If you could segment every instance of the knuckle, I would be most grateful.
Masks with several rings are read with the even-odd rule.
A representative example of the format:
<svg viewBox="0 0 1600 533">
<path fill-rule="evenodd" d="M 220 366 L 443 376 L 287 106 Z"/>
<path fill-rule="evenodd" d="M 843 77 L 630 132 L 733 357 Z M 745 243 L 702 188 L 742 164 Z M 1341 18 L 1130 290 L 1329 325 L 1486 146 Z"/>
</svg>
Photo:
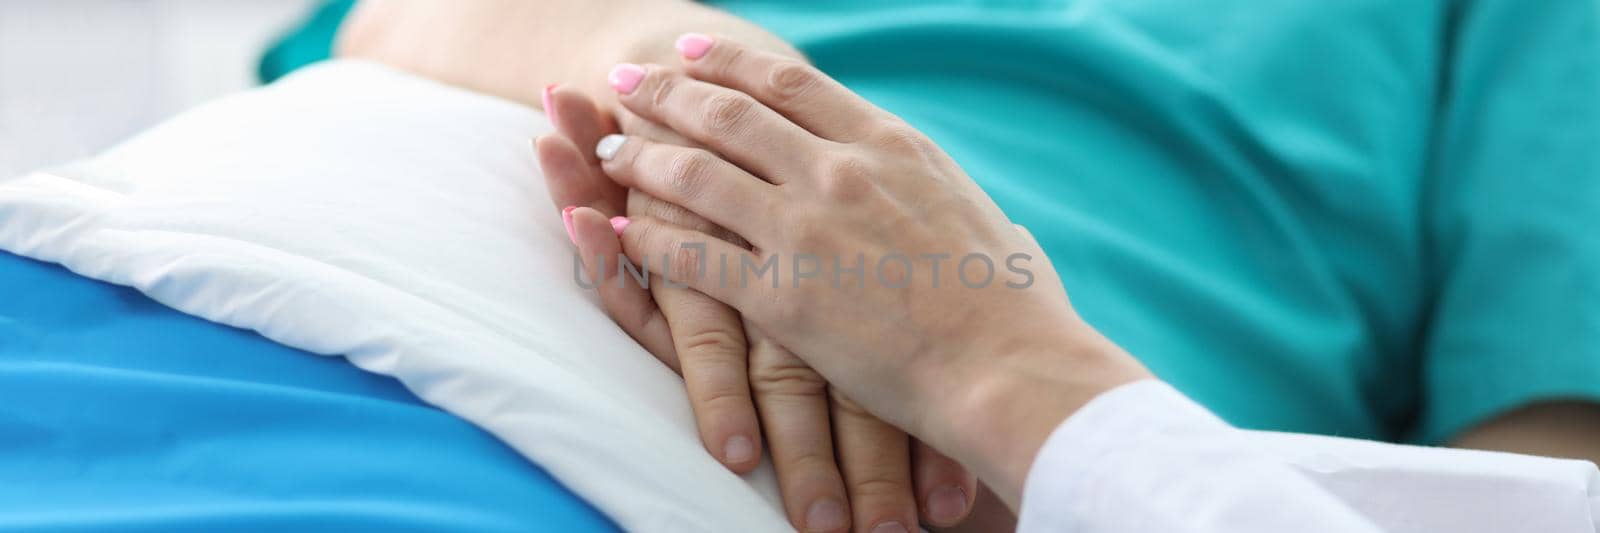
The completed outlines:
<svg viewBox="0 0 1600 533">
<path fill-rule="evenodd" d="M 716 95 L 706 101 L 704 111 L 703 124 L 707 134 L 721 137 L 734 135 L 741 131 L 755 109 L 755 101 L 748 96 L 741 93 L 730 93 Z"/>
<path fill-rule="evenodd" d="M 714 72 L 715 78 L 724 80 L 740 78 L 737 74 L 737 69 L 744 64 L 746 51 L 743 46 L 718 47 L 723 49 L 720 61 L 715 68 Z"/>
<path fill-rule="evenodd" d="M 687 280 L 699 275 L 703 263 L 704 253 L 703 243 L 691 243 L 682 240 L 678 240 L 670 257 L 668 268 L 672 278 L 679 280 Z"/>
<path fill-rule="evenodd" d="M 629 204 L 629 212 L 631 216 L 644 216 L 658 219 L 672 224 L 707 233 L 720 238 L 724 238 L 727 231 L 679 205 L 664 201 L 635 189 L 630 191 Z"/>
<path fill-rule="evenodd" d="M 748 248 L 749 244 L 739 235 L 730 230 L 722 227 L 679 205 L 664 201 L 641 192 L 637 194 L 630 194 L 629 207 L 630 216 L 645 216 L 704 233 L 712 237 L 729 243 L 741 248 Z"/>
<path fill-rule="evenodd" d="M 846 201 L 861 199 L 873 186 L 873 173 L 871 164 L 863 157 L 852 155 L 838 155 L 822 159 L 823 167 L 818 178 L 824 193 L 836 200 Z"/>
<path fill-rule="evenodd" d="M 653 246 L 658 244 L 659 236 L 655 223 L 644 223 L 642 224 L 636 224 L 632 227 L 633 231 L 625 232 L 623 245 L 625 249 L 628 247 L 627 236 L 633 235 L 634 243 L 645 252 L 650 252 Z"/>
<path fill-rule="evenodd" d="M 793 62 L 785 62 L 777 65 L 773 68 L 767 80 L 768 90 L 773 98 L 780 101 L 789 101 L 804 95 L 821 81 L 822 73 L 813 67 L 804 64 Z"/>
<path fill-rule="evenodd" d="M 874 469 L 864 472 L 854 472 L 847 475 L 851 488 L 850 492 L 853 499 L 860 496 L 883 498 L 893 497 L 897 498 L 911 494 L 910 481 L 899 475 L 897 471 L 889 469 Z"/>
<path fill-rule="evenodd" d="M 876 128 L 877 132 L 869 139 L 872 144 L 881 148 L 899 153 L 925 153 L 931 148 L 931 142 L 919 132 L 907 125 L 897 120 L 885 120 L 885 124 Z"/>
<path fill-rule="evenodd" d="M 836 458 L 826 449 L 808 449 L 804 450 L 789 451 L 780 458 L 774 457 L 780 461 L 782 465 L 774 465 L 794 470 L 831 471 L 838 469 Z M 773 443 L 781 448 L 782 443 Z M 775 456 L 779 453 L 775 451 Z"/>
<path fill-rule="evenodd" d="M 666 168 L 665 177 L 670 189 L 685 198 L 693 197 L 700 192 L 714 163 L 714 156 L 707 152 L 699 150 L 688 150 L 673 156 Z"/>
<path fill-rule="evenodd" d="M 725 362 L 738 362 L 745 357 L 746 348 L 743 336 L 721 327 L 709 327 L 692 331 L 681 340 L 681 352 L 694 357 Z"/>
<path fill-rule="evenodd" d="M 715 409 L 722 409 L 743 410 L 751 407 L 751 401 L 748 388 L 742 387 L 743 383 L 728 381 L 707 380 L 711 382 L 703 382 L 694 387 L 699 404 Z"/>
<path fill-rule="evenodd" d="M 653 268 L 654 260 L 648 257 L 664 248 L 657 248 L 663 246 L 671 246 L 670 239 L 662 233 L 658 223 L 646 223 L 644 224 L 636 224 L 626 233 L 633 236 L 637 254 L 641 257 L 641 268 Z M 629 244 L 625 242 L 624 246 L 626 250 Z"/>
<path fill-rule="evenodd" d="M 678 85 L 678 77 L 673 75 L 667 71 L 656 71 L 653 76 L 649 76 L 653 81 L 649 92 L 650 96 L 649 100 L 652 107 L 659 108 L 663 107 L 667 104 L 672 93 Z"/>
<path fill-rule="evenodd" d="M 812 396 L 821 397 L 827 389 L 826 381 L 813 370 L 796 361 L 756 366 L 751 369 L 751 387 L 762 394 L 780 396 Z"/>
</svg>

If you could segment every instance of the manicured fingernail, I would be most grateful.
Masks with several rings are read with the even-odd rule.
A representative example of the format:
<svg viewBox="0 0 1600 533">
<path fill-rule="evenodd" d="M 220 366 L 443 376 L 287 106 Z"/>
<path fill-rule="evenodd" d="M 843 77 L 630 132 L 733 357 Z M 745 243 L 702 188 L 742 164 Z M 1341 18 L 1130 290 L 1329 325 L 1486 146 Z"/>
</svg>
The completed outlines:
<svg viewBox="0 0 1600 533">
<path fill-rule="evenodd" d="M 697 33 L 688 33 L 679 37 L 675 44 L 675 48 L 680 52 L 682 56 L 688 59 L 698 59 L 703 57 L 712 45 L 714 41 L 708 36 Z"/>
<path fill-rule="evenodd" d="M 872 533 L 909 533 L 909 530 L 903 525 L 898 522 L 886 522 L 879 524 L 872 529 Z"/>
<path fill-rule="evenodd" d="M 928 516 L 934 521 L 943 524 L 953 523 L 963 517 L 967 508 L 967 493 L 959 486 L 948 486 L 934 490 L 929 496 L 927 503 Z"/>
<path fill-rule="evenodd" d="M 609 220 L 611 224 L 618 236 L 622 235 L 624 231 L 631 223 L 629 219 L 623 216 L 617 216 Z M 732 446 L 732 441 L 731 439 L 727 446 Z M 735 438 L 743 439 L 743 437 L 737 437 Z M 748 438 L 746 444 L 748 447 Z"/>
<path fill-rule="evenodd" d="M 744 464 L 754 459 L 756 451 L 752 441 L 747 437 L 738 435 L 728 438 L 724 445 L 724 461 L 730 464 Z M 620 236 L 628 221 L 622 217 L 612 218 L 613 224 Z M 621 227 L 616 226 L 619 221 L 622 223 Z"/>
<path fill-rule="evenodd" d="M 843 505 L 836 500 L 830 498 L 816 501 L 808 508 L 804 523 L 807 531 L 832 531 L 845 527 L 847 519 Z"/>
<path fill-rule="evenodd" d="M 576 245 L 576 240 L 572 214 L 576 207 L 577 206 L 567 206 L 562 211 L 562 217 L 565 227 L 567 233 L 571 242 Z"/>
<path fill-rule="evenodd" d="M 595 153 L 598 158 L 604 161 L 608 161 L 612 159 L 620 149 L 627 142 L 627 137 L 619 134 L 610 134 L 602 138 L 597 144 L 595 149 Z"/>
<path fill-rule="evenodd" d="M 553 91 L 558 87 L 558 84 L 550 84 L 545 87 L 542 96 L 542 105 L 547 117 L 552 123 L 556 121 L 556 112 L 552 104 Z"/>
<path fill-rule="evenodd" d="M 613 89 L 622 94 L 629 94 L 635 90 L 645 75 L 645 69 L 639 65 L 628 63 L 623 63 L 613 67 L 608 76 L 608 82 Z"/>
</svg>

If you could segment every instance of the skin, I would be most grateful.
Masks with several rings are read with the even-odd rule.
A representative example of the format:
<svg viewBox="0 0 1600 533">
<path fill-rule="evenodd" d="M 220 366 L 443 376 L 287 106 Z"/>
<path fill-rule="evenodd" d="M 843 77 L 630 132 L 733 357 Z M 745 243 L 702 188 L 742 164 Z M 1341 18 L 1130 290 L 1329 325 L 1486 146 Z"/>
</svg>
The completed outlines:
<svg viewBox="0 0 1600 533">
<path fill-rule="evenodd" d="M 686 133 L 716 154 L 630 139 L 602 168 L 619 183 L 648 190 L 710 216 L 722 209 L 728 226 L 750 240 L 752 250 L 711 247 L 709 254 L 748 254 L 756 260 L 782 250 L 877 252 L 928 249 L 1017 249 L 997 228 L 1005 221 L 946 157 L 913 131 L 804 65 L 746 50 L 724 39 L 704 58 L 686 61 L 686 73 L 654 66 L 638 88 L 620 91 L 622 105 Z M 882 287 L 828 292 L 805 286 L 781 294 L 761 286 L 731 288 L 701 281 L 699 288 L 735 306 L 758 323 L 766 319 L 793 328 L 772 330 L 799 350 L 799 355 L 847 390 L 857 386 L 868 408 L 973 466 L 1013 511 L 1028 464 L 1049 429 L 1096 393 L 1149 375 L 1075 317 L 1069 306 L 1055 307 L 1026 295 L 1001 305 L 980 292 L 912 287 L 912 295 L 886 296 Z M 1600 459 L 1600 405 L 1558 401 L 1529 405 L 1480 425 L 1456 440 L 1455 446 L 1592 460 Z M 700 259 L 680 245 L 703 239 L 690 230 L 648 219 L 628 225 L 618 244 L 633 258 L 672 253 L 684 265 Z M 911 323 L 910 332 L 876 330 L 872 317 L 892 316 Z M 951 318 L 916 308 L 983 308 Z M 1010 443 L 982 442 L 963 435 L 1011 434 Z M 1015 523 L 991 515 L 981 530 L 1011 528 Z M 763 156 L 759 146 L 791 146 L 786 157 Z M 1029 405 L 1034 416 L 1008 413 L 1013 405 Z M 1020 316 L 1006 314 L 1005 305 L 1029 309 Z M 984 321 L 990 312 L 1004 319 Z"/>
<path fill-rule="evenodd" d="M 403 0 L 364 0 L 341 32 L 340 55 L 375 60 L 456 85 L 541 107 L 542 86 L 558 80 L 583 80 L 556 91 L 558 104 L 572 99 L 574 108 L 589 107 L 598 117 L 557 124 L 563 138 L 585 140 L 560 148 L 539 150 L 577 155 L 566 162 L 569 169 L 584 166 L 571 161 L 586 160 L 593 167 L 592 140 L 614 128 L 597 124 L 618 124 L 628 134 L 689 146 L 696 144 L 628 110 L 618 99 L 604 98 L 598 107 L 584 98 L 605 94 L 604 69 L 617 61 L 670 63 L 676 56 L 666 44 L 682 30 L 709 30 L 772 52 L 798 59 L 800 55 L 776 37 L 732 16 L 688 2 L 618 0 L 604 3 L 564 1 L 482 0 L 468 3 Z M 827 462 L 834 442 L 829 426 L 816 427 L 824 412 L 832 417 L 836 407 L 816 401 L 830 392 L 824 380 L 776 342 L 761 339 L 753 326 L 744 336 L 728 326 L 728 314 L 690 295 L 676 299 L 651 291 L 657 310 L 648 334 L 633 333 L 668 365 L 681 370 L 679 351 L 730 364 L 742 341 L 749 351 L 749 383 L 761 427 L 774 454 L 791 520 L 802 529 L 804 503 L 829 494 L 843 497 L 847 491 L 837 464 Z M 1494 419 L 1460 436 L 1454 446 L 1600 460 L 1600 405 L 1578 402 L 1554 402 L 1526 407 Z M 740 238 L 672 204 L 609 184 L 593 185 L 587 170 L 566 172 L 571 181 L 550 184 L 559 205 L 584 205 L 605 216 L 624 213 L 639 218 L 655 218 L 733 241 Z M 911 458 L 887 462 L 872 472 L 891 472 L 910 460 L 914 479 L 896 481 L 915 495 L 925 524 L 944 524 L 928 516 L 929 487 L 948 479 L 970 489 L 971 477 L 954 462 L 926 461 L 918 450 L 933 450 L 917 442 Z M 695 400 L 696 411 L 713 413 L 699 420 L 707 448 L 737 472 L 753 467 L 754 461 L 728 461 L 716 451 L 718 437 L 750 426 L 747 416 L 724 417 L 706 401 Z M 979 516 L 963 525 L 970 531 L 1009 530 L 1007 513 L 993 505 L 997 498 L 981 489 Z M 698 388 L 697 398 L 727 398 L 714 385 Z M 675 315 L 684 339 L 667 337 Z M 892 515 L 898 503 L 866 515 Z M 866 439 L 872 448 L 893 438 Z M 563 20 L 571 24 L 537 24 L 546 20 Z"/>
<path fill-rule="evenodd" d="M 1600 405 L 1578 401 L 1550 401 L 1519 408 L 1482 424 L 1466 432 L 1451 445 L 1457 447 L 1587 460 L 1600 463 Z"/>
<path fill-rule="evenodd" d="M 683 376 L 706 450 L 734 472 L 747 473 L 759 464 L 764 446 L 772 455 L 789 518 L 799 530 L 842 531 L 861 521 L 954 525 L 970 511 L 977 484 L 972 473 L 853 405 L 793 354 L 747 325 L 733 309 L 696 291 L 655 283 L 647 290 L 602 291 L 601 297 L 612 317 L 650 352 Z M 604 92 L 604 68 L 617 61 L 669 60 L 677 53 L 663 43 L 687 28 L 712 28 L 773 53 L 800 60 L 799 54 L 778 38 L 734 16 L 686 1 L 479 0 L 474 2 L 364 0 L 348 18 L 339 36 L 338 55 L 373 60 L 447 83 L 545 108 L 561 135 L 539 140 L 537 147 L 557 207 L 584 207 L 579 217 L 623 215 L 654 217 L 737 241 L 737 237 L 676 206 L 620 187 L 602 176 L 590 147 L 601 135 L 615 131 L 680 144 L 691 142 L 615 103 L 597 106 L 586 96 Z M 934 491 L 953 488 L 964 495 L 957 510 L 929 505 Z M 544 87 L 559 80 L 592 80 L 548 90 Z"/>
<path fill-rule="evenodd" d="M 614 262 L 602 272 L 590 257 L 615 257 L 618 250 L 582 238 L 590 231 L 611 231 L 607 217 L 617 212 L 626 190 L 603 176 L 592 151 L 578 151 L 578 143 L 591 145 L 608 131 L 588 98 L 573 90 L 553 90 L 549 105 L 559 134 L 537 140 L 539 157 L 555 202 L 580 206 L 572 215 L 590 279 L 602 280 L 598 288 L 606 311 L 644 345 L 667 353 L 684 344 L 681 339 L 730 338 L 749 331 L 749 386 L 770 446 L 788 514 L 796 527 L 805 530 L 839 530 L 854 524 L 916 524 L 919 518 L 932 526 L 957 525 L 973 507 L 977 480 L 962 466 L 859 408 L 855 403 L 834 394 L 822 378 L 786 349 L 749 324 L 741 325 L 736 312 L 698 292 L 683 288 L 670 288 L 658 280 L 647 290 L 618 275 Z M 745 365 L 745 345 L 706 354 L 710 345 L 690 342 L 681 363 L 704 437 L 708 420 L 728 420 L 717 395 L 705 396 L 696 391 L 696 375 L 701 383 L 732 382 L 742 388 L 744 378 L 735 371 L 717 375 L 690 370 L 698 359 L 705 365 Z M 664 206 L 659 215 L 741 246 L 744 241 L 681 209 L 632 190 L 626 201 L 630 215 Z M 833 521 L 813 510 L 816 505 L 837 506 L 841 519 Z M 695 307 L 717 315 L 696 315 L 674 323 L 672 315 Z M 948 493 L 959 494 L 959 508 L 951 512 Z M 733 401 L 735 410 L 748 404 Z M 716 435 L 705 442 L 722 442 Z M 933 502 L 945 501 L 943 509 Z"/>
<path fill-rule="evenodd" d="M 620 184 L 683 207 L 739 235 L 750 247 L 738 246 L 694 229 L 647 217 L 635 218 L 618 239 L 600 214 L 580 209 L 584 254 L 624 252 L 636 265 L 661 256 L 672 260 L 665 275 L 730 305 L 823 375 L 830 385 L 868 410 L 970 467 L 1014 511 L 1028 466 L 1050 431 L 1072 412 L 1105 389 L 1151 376 L 1135 361 L 1077 317 L 1043 252 L 1026 232 L 1013 225 L 957 165 L 917 131 L 800 61 L 742 46 L 723 37 L 703 57 L 685 60 L 683 70 L 650 65 L 637 87 L 619 87 L 619 102 L 634 114 L 666 126 L 707 148 L 701 149 L 631 137 L 601 165 L 605 174 Z M 896 252 L 908 255 L 981 253 L 996 259 L 1023 253 L 1033 260 L 1033 282 L 1020 289 L 997 283 L 980 288 L 966 287 L 949 267 L 932 283 L 898 285 L 878 279 L 835 287 L 815 277 L 781 285 L 718 283 L 719 275 L 693 275 L 698 264 L 753 262 L 809 254 L 824 258 L 863 256 L 866 265 Z"/>
</svg>

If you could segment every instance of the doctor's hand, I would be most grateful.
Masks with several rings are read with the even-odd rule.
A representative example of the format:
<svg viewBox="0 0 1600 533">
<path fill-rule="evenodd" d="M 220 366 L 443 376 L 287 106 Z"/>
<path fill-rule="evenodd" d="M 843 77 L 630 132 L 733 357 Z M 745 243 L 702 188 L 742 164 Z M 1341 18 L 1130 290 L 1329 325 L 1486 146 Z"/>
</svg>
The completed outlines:
<svg viewBox="0 0 1600 533">
<path fill-rule="evenodd" d="M 1031 458 L 1058 423 L 1100 392 L 1149 375 L 1137 362 L 1079 319 L 1043 252 L 1027 233 L 1014 225 L 952 159 L 919 132 L 804 63 L 718 39 L 685 55 L 681 67 L 617 65 L 610 79 L 622 105 L 644 118 L 665 125 L 707 148 L 699 149 L 611 135 L 596 145 L 604 172 L 618 183 L 681 206 L 740 236 L 749 246 L 739 246 L 695 228 L 643 216 L 624 225 L 622 248 L 635 265 L 655 264 L 659 273 L 729 304 L 827 378 L 830 386 L 861 403 L 866 409 L 968 465 L 1014 509 Z M 749 281 L 749 272 L 765 264 L 771 276 Z"/>
<path fill-rule="evenodd" d="M 963 467 L 867 413 L 842 396 L 833 395 L 822 378 L 782 346 L 742 319 L 735 310 L 692 289 L 668 286 L 655 276 L 647 290 L 616 270 L 620 245 L 608 216 L 623 215 L 664 220 L 708 234 L 740 247 L 746 244 L 735 235 L 675 205 L 662 202 L 638 190 L 626 190 L 604 176 L 591 147 L 612 129 L 583 91 L 563 86 L 546 90 L 544 105 L 559 134 L 537 140 L 538 155 L 552 196 L 589 271 L 587 278 L 598 282 L 604 308 L 631 336 L 684 377 L 703 441 L 709 452 L 734 472 L 746 473 L 758 464 L 763 430 L 777 471 L 787 514 L 796 529 L 814 531 L 870 530 L 873 525 L 894 522 L 914 529 L 919 515 L 927 523 L 946 527 L 960 521 L 972 508 L 976 480 Z M 595 263 L 594 257 L 607 257 L 604 267 Z"/>
</svg>

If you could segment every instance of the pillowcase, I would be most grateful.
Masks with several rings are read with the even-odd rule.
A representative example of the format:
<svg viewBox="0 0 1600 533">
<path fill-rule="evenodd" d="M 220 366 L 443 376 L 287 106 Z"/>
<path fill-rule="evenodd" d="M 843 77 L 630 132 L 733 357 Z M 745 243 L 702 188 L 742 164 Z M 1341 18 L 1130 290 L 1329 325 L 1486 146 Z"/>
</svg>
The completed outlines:
<svg viewBox="0 0 1600 533">
<path fill-rule="evenodd" d="M 206 319 L 259 332 L 274 341 L 318 354 L 342 356 L 365 370 L 396 377 L 419 397 L 484 428 L 545 469 L 630 531 L 787 530 L 770 465 L 742 478 L 720 466 L 701 446 L 681 380 L 608 320 L 594 296 L 574 283 L 574 257 L 534 159 L 529 139 L 551 129 L 543 116 L 527 107 L 449 87 L 362 61 L 333 61 L 302 70 L 279 83 L 201 106 L 84 163 L 0 182 L 0 250 L 61 264 L 87 277 L 136 288 L 166 305 Z"/>
</svg>

